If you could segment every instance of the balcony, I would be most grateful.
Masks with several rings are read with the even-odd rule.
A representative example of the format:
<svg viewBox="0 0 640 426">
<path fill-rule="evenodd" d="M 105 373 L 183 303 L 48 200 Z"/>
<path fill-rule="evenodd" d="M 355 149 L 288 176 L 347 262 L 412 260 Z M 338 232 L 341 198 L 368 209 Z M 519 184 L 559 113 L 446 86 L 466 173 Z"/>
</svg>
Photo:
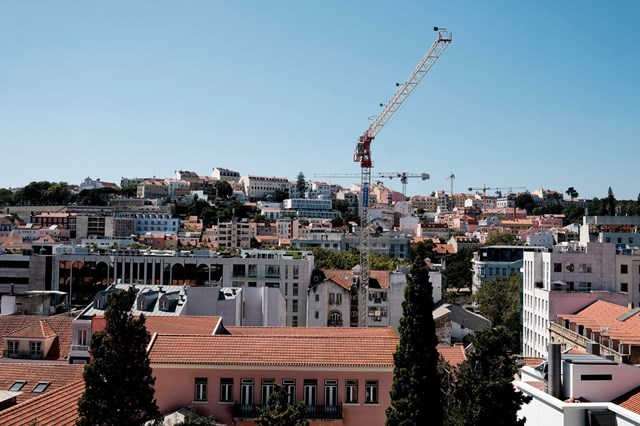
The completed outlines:
<svg viewBox="0 0 640 426">
<path fill-rule="evenodd" d="M 8 358 L 21 359 L 44 359 L 44 351 L 14 351 L 4 350 L 4 357 Z"/>
<path fill-rule="evenodd" d="M 342 405 L 313 405 L 311 406 L 306 406 L 305 419 L 312 420 L 342 420 Z M 239 404 L 235 403 L 233 410 L 233 415 L 234 419 L 253 419 L 261 415 L 259 410 L 267 410 L 269 406 L 263 405 L 251 405 Z"/>
</svg>

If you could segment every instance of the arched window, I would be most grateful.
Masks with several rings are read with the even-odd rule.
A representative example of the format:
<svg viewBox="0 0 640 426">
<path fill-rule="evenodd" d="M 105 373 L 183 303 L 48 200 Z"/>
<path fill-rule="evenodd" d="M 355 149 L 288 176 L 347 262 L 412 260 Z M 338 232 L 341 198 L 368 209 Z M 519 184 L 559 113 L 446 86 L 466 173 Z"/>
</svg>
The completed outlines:
<svg viewBox="0 0 640 426">
<path fill-rule="evenodd" d="M 328 324 L 328 326 L 342 326 L 343 324 L 342 317 L 342 313 L 334 310 L 329 313 Z"/>
</svg>

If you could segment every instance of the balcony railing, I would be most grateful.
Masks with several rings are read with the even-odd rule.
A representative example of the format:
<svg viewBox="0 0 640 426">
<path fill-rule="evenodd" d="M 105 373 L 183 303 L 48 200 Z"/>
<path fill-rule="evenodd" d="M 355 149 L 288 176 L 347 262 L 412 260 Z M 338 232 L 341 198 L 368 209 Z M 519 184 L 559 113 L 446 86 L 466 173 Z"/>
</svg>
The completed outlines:
<svg viewBox="0 0 640 426">
<path fill-rule="evenodd" d="M 4 350 L 4 357 L 8 358 L 23 359 L 43 359 L 44 355 L 43 351 L 14 351 Z"/>
<path fill-rule="evenodd" d="M 305 419 L 314 420 L 338 420 L 342 419 L 342 405 L 313 405 L 311 406 L 305 406 L 306 411 L 304 415 Z M 264 411 L 268 410 L 268 405 L 249 405 L 235 403 L 233 411 L 233 417 L 236 419 L 252 419 L 258 417 L 260 413 L 259 409 Z"/>
<path fill-rule="evenodd" d="M 90 346 L 86 345 L 71 345 L 71 351 L 78 351 L 89 352 Z"/>
</svg>

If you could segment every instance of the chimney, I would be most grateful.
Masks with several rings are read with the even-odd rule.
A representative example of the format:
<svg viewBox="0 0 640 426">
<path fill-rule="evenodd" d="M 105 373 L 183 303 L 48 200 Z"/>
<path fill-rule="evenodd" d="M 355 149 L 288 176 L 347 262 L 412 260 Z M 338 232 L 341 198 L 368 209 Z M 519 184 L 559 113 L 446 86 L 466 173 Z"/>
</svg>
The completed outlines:
<svg viewBox="0 0 640 426">
<path fill-rule="evenodd" d="M 586 343 L 586 352 L 593 355 L 600 356 L 600 347 L 599 343 L 589 341 L 587 342 Z"/>
<path fill-rule="evenodd" d="M 548 379 L 547 381 L 548 393 L 552 396 L 559 399 L 561 392 L 561 343 L 550 343 L 548 349 Z"/>
</svg>

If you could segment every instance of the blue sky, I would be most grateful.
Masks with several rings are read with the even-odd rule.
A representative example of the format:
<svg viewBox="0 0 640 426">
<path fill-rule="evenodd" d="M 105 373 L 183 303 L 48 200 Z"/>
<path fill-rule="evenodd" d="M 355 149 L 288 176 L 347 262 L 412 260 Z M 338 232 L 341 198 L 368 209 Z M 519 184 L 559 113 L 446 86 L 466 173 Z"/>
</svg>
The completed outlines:
<svg viewBox="0 0 640 426">
<path fill-rule="evenodd" d="M 24 1 L 0 2 L 0 138 L 1 144 L 0 187 L 22 186 L 34 180 L 79 182 L 86 176 L 119 183 L 121 177 L 171 176 L 176 168 L 206 174 L 218 166 L 258 175 L 283 176 L 294 180 L 297 174 L 359 173 L 359 165 L 351 160 L 356 140 L 395 90 L 395 82 L 403 82 L 435 40 L 434 26 L 446 26 L 453 34 L 453 42 L 404 105 L 378 135 L 372 147 L 375 172 L 430 173 L 431 181 L 411 180 L 407 187 L 409 196 L 450 188 L 447 175 L 455 173 L 454 192 L 465 191 L 470 187 L 513 187 L 565 189 L 573 185 L 583 197 L 605 197 L 610 186 L 618 199 L 637 199 L 640 189 L 635 175 L 639 152 L 640 108 L 640 2 L 636 1 L 356 1 L 331 0 L 315 1 Z M 386 181 L 399 190 L 399 181 Z M 347 185 L 350 180 L 332 180 Z"/>
</svg>

